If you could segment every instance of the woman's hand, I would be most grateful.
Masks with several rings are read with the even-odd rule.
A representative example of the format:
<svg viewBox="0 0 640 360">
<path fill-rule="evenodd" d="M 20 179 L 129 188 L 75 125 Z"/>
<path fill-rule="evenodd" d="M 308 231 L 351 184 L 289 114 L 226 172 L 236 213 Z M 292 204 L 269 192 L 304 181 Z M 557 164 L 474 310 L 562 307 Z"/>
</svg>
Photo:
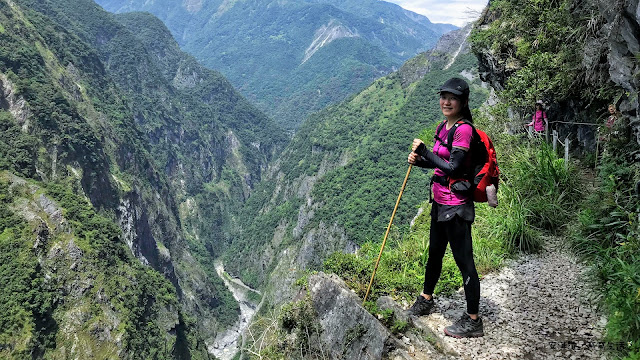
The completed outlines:
<svg viewBox="0 0 640 360">
<path fill-rule="evenodd" d="M 415 152 L 416 150 L 420 145 L 421 144 L 423 144 L 423 141 L 419 139 L 414 139 L 412 145 L 412 151 Z"/>
<path fill-rule="evenodd" d="M 408 163 L 414 165 L 418 164 L 417 163 L 420 159 L 420 155 L 416 154 L 415 152 L 411 152 L 408 157 Z"/>
</svg>

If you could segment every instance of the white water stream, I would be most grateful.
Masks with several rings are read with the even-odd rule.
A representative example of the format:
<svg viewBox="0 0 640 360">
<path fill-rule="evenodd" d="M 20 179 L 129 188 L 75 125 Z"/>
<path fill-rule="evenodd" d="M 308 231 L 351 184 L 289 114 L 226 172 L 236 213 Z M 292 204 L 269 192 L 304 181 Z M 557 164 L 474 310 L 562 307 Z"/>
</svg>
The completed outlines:
<svg viewBox="0 0 640 360">
<path fill-rule="evenodd" d="M 253 289 L 245 285 L 240 279 L 232 278 L 224 272 L 224 267 L 221 261 L 216 261 L 215 266 L 216 271 L 240 306 L 240 314 L 236 323 L 228 329 L 218 335 L 212 344 L 208 344 L 208 351 L 213 354 L 216 358 L 223 360 L 229 360 L 233 358 L 240 349 L 239 342 L 242 334 L 248 326 L 257 310 L 258 305 L 251 301 L 248 296 L 251 291 L 261 295 L 259 291 Z"/>
</svg>

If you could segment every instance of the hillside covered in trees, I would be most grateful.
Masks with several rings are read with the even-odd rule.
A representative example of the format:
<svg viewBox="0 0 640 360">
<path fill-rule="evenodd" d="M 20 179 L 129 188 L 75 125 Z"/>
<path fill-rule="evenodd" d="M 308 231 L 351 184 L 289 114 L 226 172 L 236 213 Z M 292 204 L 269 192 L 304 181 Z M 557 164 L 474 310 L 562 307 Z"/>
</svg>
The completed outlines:
<svg viewBox="0 0 640 360">
<path fill-rule="evenodd" d="M 574 269 L 560 266 L 553 272 L 592 286 L 587 301 L 605 316 L 603 336 L 589 335 L 614 358 L 638 359 L 640 351 L 640 199 L 640 122 L 638 118 L 639 50 L 637 0 L 615 2 L 494 0 L 476 24 L 444 35 L 434 48 L 409 59 L 396 71 L 367 85 L 341 102 L 313 113 L 290 140 L 281 127 L 250 104 L 218 73 L 208 69 L 183 52 L 161 21 L 147 13 L 110 14 L 89 0 L 0 0 L 0 279 L 0 358 L 145 358 L 210 359 L 212 340 L 238 319 L 239 307 L 215 272 L 214 260 L 221 260 L 228 271 L 259 291 L 250 296 L 260 305 L 236 357 L 317 359 L 330 356 L 353 358 L 374 347 L 381 358 L 411 354 L 405 338 L 423 352 L 418 356 L 451 359 L 444 342 L 420 323 L 398 317 L 420 290 L 430 230 L 426 183 L 430 173 L 413 169 L 368 301 L 360 305 L 407 165 L 406 158 L 414 136 L 430 143 L 441 113 L 437 103 L 437 87 L 451 76 L 464 77 L 470 82 L 475 124 L 491 136 L 498 151 L 502 177 L 497 210 L 478 203 L 473 235 L 477 269 L 487 279 L 515 260 L 549 252 L 550 237 L 590 270 L 584 279 L 569 273 Z M 530 140 L 522 130 L 536 99 L 545 101 L 553 130 L 572 140 L 571 162 L 566 164 L 543 140 Z M 453 258 L 447 254 L 436 293 L 451 304 L 462 282 Z M 604 124 L 610 102 L 621 111 L 610 133 Z M 319 312 L 317 303 L 345 305 L 342 313 Z M 565 311 L 562 303 L 533 315 L 554 316 Z M 352 2 L 333 2 L 336 9 L 353 12 Z M 343 325 L 356 315 L 367 322 Z M 332 280 L 316 271 L 337 274 Z M 327 331 L 327 322 L 340 325 Z M 343 334 L 336 341 L 327 334 Z"/>
<path fill-rule="evenodd" d="M 3 208 L 2 243 L 2 304 L 1 357 L 115 357 L 196 358 L 208 356 L 205 342 L 235 321 L 239 310 L 209 261 L 226 245 L 232 210 L 246 198 L 269 161 L 287 139 L 283 131 L 239 95 L 221 75 L 203 67 L 181 51 L 164 26 L 152 16 L 139 14 L 117 19 L 90 1 L 24 1 L 0 1 L 0 117 L 3 129 L 0 149 Z"/>
<path fill-rule="evenodd" d="M 330 104 L 338 102 L 367 86 L 375 79 L 385 75 L 398 68 L 409 58 L 432 47 L 443 33 L 456 28 L 452 25 L 431 23 L 426 17 L 403 9 L 399 5 L 377 0 L 356 1 L 310 0 L 278 1 L 266 0 L 232 1 L 215 0 L 190 2 L 171 0 L 149 1 L 98 0 L 98 4 L 113 12 L 147 11 L 161 19 L 168 27 L 182 48 L 208 67 L 224 74 L 238 90 L 284 128 L 293 131 L 301 125 L 308 115 Z"/>
</svg>

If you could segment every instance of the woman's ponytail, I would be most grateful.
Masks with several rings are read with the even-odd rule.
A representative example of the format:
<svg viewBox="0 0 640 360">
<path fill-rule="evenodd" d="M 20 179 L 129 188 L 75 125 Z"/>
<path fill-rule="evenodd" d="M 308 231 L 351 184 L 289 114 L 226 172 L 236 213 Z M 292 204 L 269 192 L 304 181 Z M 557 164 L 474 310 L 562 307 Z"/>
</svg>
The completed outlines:
<svg viewBox="0 0 640 360">
<path fill-rule="evenodd" d="M 462 118 L 467 120 L 472 123 L 473 123 L 473 120 L 471 111 L 469 107 L 468 101 L 468 97 L 465 99 L 462 100 L 467 104 L 463 107 L 462 112 Z"/>
</svg>

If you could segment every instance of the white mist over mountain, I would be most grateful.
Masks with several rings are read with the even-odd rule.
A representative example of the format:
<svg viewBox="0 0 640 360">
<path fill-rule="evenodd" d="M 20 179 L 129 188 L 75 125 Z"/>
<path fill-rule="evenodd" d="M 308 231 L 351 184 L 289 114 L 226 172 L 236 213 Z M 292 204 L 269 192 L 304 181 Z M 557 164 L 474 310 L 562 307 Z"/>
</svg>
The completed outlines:
<svg viewBox="0 0 640 360">
<path fill-rule="evenodd" d="M 431 22 L 438 23 L 448 23 L 461 27 L 479 18 L 480 14 L 489 1 L 486 0 L 384 0 L 396 4 L 406 9 L 428 17 Z"/>
</svg>

